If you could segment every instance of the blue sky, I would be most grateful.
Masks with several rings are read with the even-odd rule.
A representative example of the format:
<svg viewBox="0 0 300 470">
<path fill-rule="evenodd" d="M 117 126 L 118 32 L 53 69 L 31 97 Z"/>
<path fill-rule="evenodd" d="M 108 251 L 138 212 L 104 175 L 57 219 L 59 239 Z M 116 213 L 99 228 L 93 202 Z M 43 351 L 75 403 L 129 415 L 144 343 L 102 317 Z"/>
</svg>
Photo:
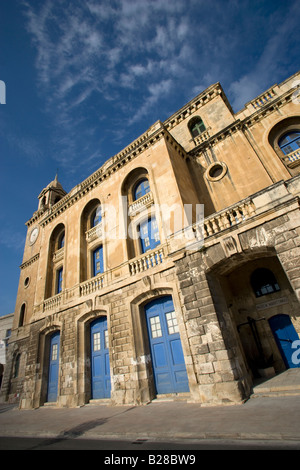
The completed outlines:
<svg viewBox="0 0 300 470">
<path fill-rule="evenodd" d="M 0 153 L 1 159 L 0 192 L 0 316 L 14 311 L 26 230 L 25 223 L 37 208 L 39 192 L 54 178 L 57 171 L 64 188 L 67 192 L 101 166 L 106 160 L 126 146 L 159 119 L 163 121 L 187 102 L 210 85 L 220 81 L 235 111 L 241 109 L 244 104 L 274 84 L 282 81 L 299 70 L 300 16 L 300 0 L 84 0 L 0 0 L 0 79 L 6 83 L 6 104 L 0 104 Z"/>
</svg>

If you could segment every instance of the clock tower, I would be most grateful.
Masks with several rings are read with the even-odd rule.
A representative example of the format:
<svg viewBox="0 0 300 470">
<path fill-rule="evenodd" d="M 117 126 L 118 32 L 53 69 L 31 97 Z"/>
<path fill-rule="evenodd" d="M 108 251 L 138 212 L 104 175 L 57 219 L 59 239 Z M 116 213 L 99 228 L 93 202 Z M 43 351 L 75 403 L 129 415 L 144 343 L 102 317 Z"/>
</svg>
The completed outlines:
<svg viewBox="0 0 300 470">
<path fill-rule="evenodd" d="M 34 312 L 34 302 L 39 302 L 39 297 L 38 293 L 43 291 L 42 285 L 45 281 L 44 276 L 39 274 L 39 265 L 43 266 L 47 259 L 47 255 L 43 254 L 42 246 L 43 234 L 44 229 L 41 222 L 43 215 L 47 216 L 48 211 L 67 194 L 58 180 L 56 175 L 54 180 L 49 183 L 46 188 L 43 189 L 38 197 L 39 201 L 38 209 L 26 224 L 28 228 L 22 264 L 21 265 L 20 279 L 15 311 L 14 328 L 18 328 L 30 322 Z"/>
</svg>

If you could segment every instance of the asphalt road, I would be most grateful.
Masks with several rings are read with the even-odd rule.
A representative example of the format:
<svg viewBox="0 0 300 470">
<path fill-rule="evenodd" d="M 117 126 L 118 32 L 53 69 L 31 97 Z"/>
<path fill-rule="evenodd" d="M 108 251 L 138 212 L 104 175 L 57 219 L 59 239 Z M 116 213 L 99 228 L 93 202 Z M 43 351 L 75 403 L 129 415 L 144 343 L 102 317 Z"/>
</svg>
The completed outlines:
<svg viewBox="0 0 300 470">
<path fill-rule="evenodd" d="M 108 459 L 107 464 L 124 464 L 130 467 L 140 466 L 142 464 L 171 464 L 171 455 L 173 460 L 173 464 L 195 464 L 199 455 L 199 451 L 208 450 L 212 451 L 219 450 L 300 450 L 300 441 L 266 440 L 259 441 L 251 440 L 198 440 L 174 441 L 168 442 L 145 440 L 128 441 L 99 439 L 100 440 L 62 438 L 42 438 L 28 437 L 24 438 L 16 437 L 0 437 L 0 451 L 5 450 L 94 450 L 101 451 L 101 455 L 104 463 L 104 459 Z M 137 462 L 128 460 L 120 461 L 118 459 L 123 457 L 130 457 L 130 455 L 135 456 L 139 456 Z M 170 456 L 165 458 L 165 460 L 158 461 L 160 456 Z M 181 461 L 178 460 L 180 455 L 185 456 L 185 460 Z M 150 462 L 149 455 L 155 456 Z"/>
</svg>

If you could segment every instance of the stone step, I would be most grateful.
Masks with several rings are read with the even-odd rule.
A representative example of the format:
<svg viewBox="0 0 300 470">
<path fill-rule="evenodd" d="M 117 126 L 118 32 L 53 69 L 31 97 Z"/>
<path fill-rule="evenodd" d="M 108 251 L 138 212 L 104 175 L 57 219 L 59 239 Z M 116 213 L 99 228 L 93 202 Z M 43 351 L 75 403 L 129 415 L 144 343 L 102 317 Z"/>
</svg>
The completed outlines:
<svg viewBox="0 0 300 470">
<path fill-rule="evenodd" d="M 292 396 L 300 396 L 300 390 L 291 390 L 289 391 L 285 390 L 277 391 L 273 391 L 269 390 L 271 391 L 261 391 L 257 393 L 253 393 L 250 397 L 251 399 L 255 398 L 270 397 Z"/>
<path fill-rule="evenodd" d="M 163 394 L 157 395 L 157 396 L 153 401 L 152 399 L 152 403 L 157 403 L 169 401 L 173 401 L 171 402 L 178 401 L 185 402 L 189 400 L 190 398 L 190 393 L 188 392 L 186 393 L 178 393 Z"/>
<path fill-rule="evenodd" d="M 288 370 L 280 374 L 253 387 L 253 393 L 250 398 L 255 398 L 265 396 L 275 397 L 282 396 L 296 396 L 300 395 L 300 369 L 288 369 Z"/>
</svg>

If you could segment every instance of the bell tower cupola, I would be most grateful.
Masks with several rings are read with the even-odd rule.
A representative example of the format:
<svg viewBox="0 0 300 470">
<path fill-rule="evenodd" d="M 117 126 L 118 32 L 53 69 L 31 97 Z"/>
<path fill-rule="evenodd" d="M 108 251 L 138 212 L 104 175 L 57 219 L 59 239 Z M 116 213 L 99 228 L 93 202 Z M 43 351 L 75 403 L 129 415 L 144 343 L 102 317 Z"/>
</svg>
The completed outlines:
<svg viewBox="0 0 300 470">
<path fill-rule="evenodd" d="M 64 190 L 61 184 L 60 184 L 56 175 L 54 180 L 52 182 L 48 184 L 46 188 L 44 188 L 38 197 L 39 201 L 38 211 L 44 211 L 50 208 L 54 205 L 60 200 L 67 194 Z"/>
</svg>

